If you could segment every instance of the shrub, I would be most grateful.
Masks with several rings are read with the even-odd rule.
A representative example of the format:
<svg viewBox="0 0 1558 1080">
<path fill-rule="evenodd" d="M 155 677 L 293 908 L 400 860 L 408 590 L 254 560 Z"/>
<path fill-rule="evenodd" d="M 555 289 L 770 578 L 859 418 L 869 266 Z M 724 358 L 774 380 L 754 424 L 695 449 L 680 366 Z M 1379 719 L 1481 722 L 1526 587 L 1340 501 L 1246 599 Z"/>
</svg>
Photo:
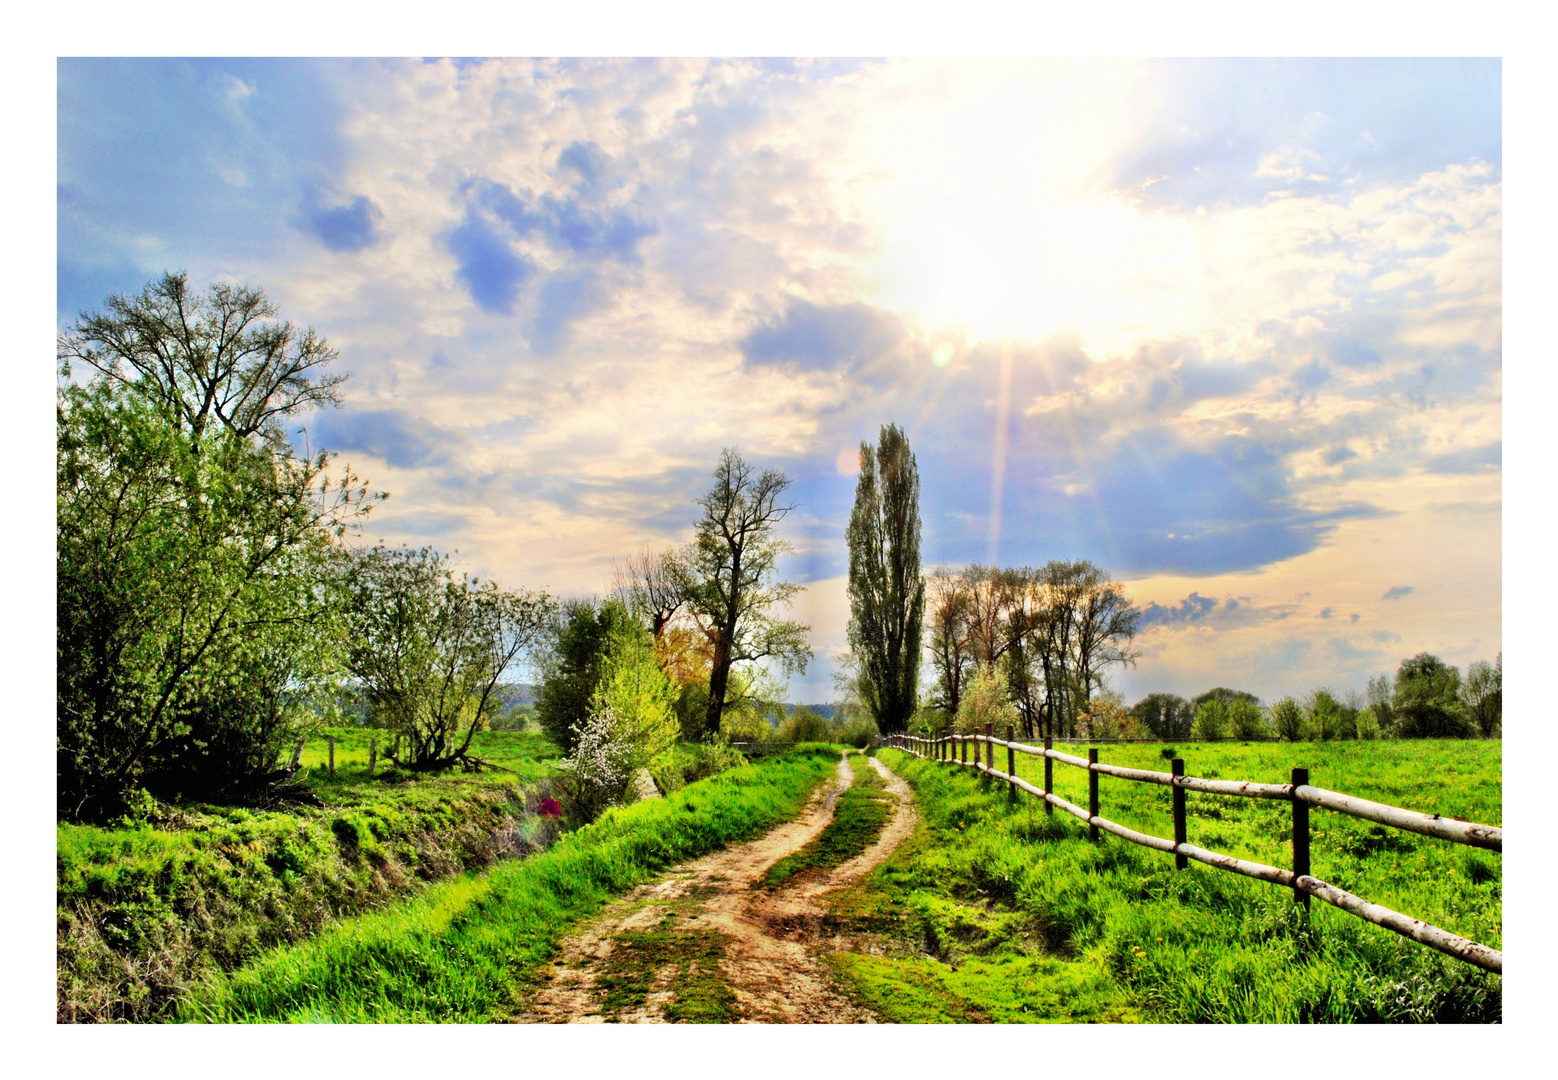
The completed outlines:
<svg viewBox="0 0 1558 1080">
<path fill-rule="evenodd" d="M 858 749 L 864 749 L 881 736 L 878 726 L 869 716 L 859 716 L 844 724 L 837 735 L 838 741 Z"/>
<path fill-rule="evenodd" d="M 785 740 L 796 742 L 832 742 L 833 734 L 831 726 L 826 719 L 804 706 L 800 706 L 779 726 L 779 737 Z"/>
<path fill-rule="evenodd" d="M 1381 727 L 1372 707 L 1367 707 L 1359 712 L 1356 721 L 1356 728 L 1357 738 L 1361 740 L 1376 740 L 1384 737 Z"/>
<path fill-rule="evenodd" d="M 956 718 L 956 730 L 965 733 L 981 733 L 989 725 L 996 731 L 1004 732 L 1008 727 L 1016 727 L 1018 720 L 1017 711 L 1008 698 L 1003 681 L 993 668 L 983 666 L 972 678 L 961 700 Z"/>
</svg>

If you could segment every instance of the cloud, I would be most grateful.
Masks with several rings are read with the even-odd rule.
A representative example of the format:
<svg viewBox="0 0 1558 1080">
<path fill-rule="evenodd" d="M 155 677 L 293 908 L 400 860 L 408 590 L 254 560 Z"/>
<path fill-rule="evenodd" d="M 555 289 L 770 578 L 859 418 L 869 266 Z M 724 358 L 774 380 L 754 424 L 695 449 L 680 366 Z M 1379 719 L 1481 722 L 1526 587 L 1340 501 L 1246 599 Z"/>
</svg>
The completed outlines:
<svg viewBox="0 0 1558 1080">
<path fill-rule="evenodd" d="M 331 206 L 325 206 L 314 203 L 305 207 L 302 217 L 308 229 L 333 251 L 356 252 L 372 245 L 378 240 L 378 224 L 383 215 L 379 208 L 366 196 L 358 195 L 347 202 Z"/>
<path fill-rule="evenodd" d="M 1497 471 L 1502 465 L 1502 441 L 1487 445 L 1438 455 L 1428 459 L 1424 466 L 1431 472 L 1450 475 Z"/>
<path fill-rule="evenodd" d="M 447 235 L 448 248 L 458 262 L 457 275 L 479 307 L 490 313 L 503 314 L 511 313 L 520 290 L 535 270 L 533 264 L 511 248 L 510 243 L 479 217 L 468 214 L 464 221 Z"/>
<path fill-rule="evenodd" d="M 903 337 L 902 327 L 893 318 L 864 304 L 852 304 L 830 307 L 797 300 L 791 302 L 779 317 L 756 327 L 740 340 L 739 347 L 749 363 L 777 365 L 799 370 L 847 370 L 868 362 L 895 346 Z"/>
<path fill-rule="evenodd" d="M 446 448 L 447 434 L 430 427 L 427 423 L 400 410 L 387 409 L 363 411 L 344 409 L 317 414 L 309 425 L 310 436 L 318 449 L 342 452 L 358 451 L 370 454 L 398 468 L 415 468 L 439 461 Z"/>
<path fill-rule="evenodd" d="M 1394 586 L 1385 591 L 1381 599 L 1387 601 L 1397 600 L 1411 594 L 1415 591 L 1413 586 L 1408 585 L 1406 586 Z"/>
</svg>

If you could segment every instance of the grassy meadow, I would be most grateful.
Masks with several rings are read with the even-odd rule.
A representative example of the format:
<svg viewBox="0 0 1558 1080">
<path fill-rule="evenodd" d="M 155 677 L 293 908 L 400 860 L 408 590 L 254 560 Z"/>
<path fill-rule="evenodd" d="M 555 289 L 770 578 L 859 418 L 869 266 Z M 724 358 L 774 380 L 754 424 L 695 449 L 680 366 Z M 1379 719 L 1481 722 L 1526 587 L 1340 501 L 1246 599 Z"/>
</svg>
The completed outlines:
<svg viewBox="0 0 1558 1080">
<path fill-rule="evenodd" d="M 813 789 L 833 772 L 838 759 L 837 747 L 805 746 L 690 784 L 666 797 L 608 811 L 596 822 L 564 836 L 545 853 L 432 886 L 404 903 L 336 925 L 303 943 L 280 948 L 229 974 L 213 974 L 185 1001 L 180 1017 L 193 1021 L 474 1022 L 505 1019 L 521 1004 L 529 981 L 576 922 L 597 912 L 609 899 L 677 863 L 756 836 L 796 815 Z"/>
<path fill-rule="evenodd" d="M 914 786 L 922 819 L 917 832 L 879 869 L 836 901 L 835 916 L 843 926 L 880 932 L 889 945 L 884 956 L 835 955 L 834 968 L 862 1000 L 888 1020 L 1244 1022 L 1497 1021 L 1501 1014 L 1501 979 L 1318 903 L 1307 917 L 1294 907 L 1289 891 L 1200 865 L 1176 872 L 1172 857 L 1107 836 L 1095 846 L 1080 822 L 970 773 L 887 749 L 879 755 Z M 1282 782 L 1293 765 L 1309 766 L 1312 784 L 1382 801 L 1501 825 L 1501 747 L 1497 742 L 1196 744 L 1183 749 L 1188 772 L 1202 777 Z M 1501 946 L 1501 857 L 1316 810 L 1311 813 L 1313 873 L 1329 882 L 1497 948 Z M 1290 865 L 1291 808 L 1285 803 L 1189 794 L 1189 839 L 1200 846 L 1277 865 Z M 1102 814 L 1144 832 L 1172 836 L 1168 788 L 1103 778 Z M 1107 746 L 1102 761 L 1147 768 L 1163 768 L 1160 745 Z M 1087 774 L 1056 764 L 1056 793 L 1086 806 Z M 1042 760 L 1020 758 L 1019 775 L 1042 783 Z"/>
<path fill-rule="evenodd" d="M 479 755 L 510 770 L 418 776 L 380 766 L 373 777 L 367 774 L 369 731 L 333 728 L 307 744 L 303 756 L 309 790 L 321 805 L 294 804 L 270 810 L 148 803 L 132 818 L 111 827 L 57 824 L 57 1015 L 64 1021 L 149 1020 L 166 1018 L 192 986 L 213 972 L 240 966 L 278 945 L 304 939 L 342 917 L 375 908 L 435 881 L 547 845 L 556 827 L 527 810 L 536 790 L 553 772 L 561 751 L 544 736 L 502 732 L 479 734 Z M 325 734 L 336 734 L 336 777 L 327 776 Z"/>
</svg>

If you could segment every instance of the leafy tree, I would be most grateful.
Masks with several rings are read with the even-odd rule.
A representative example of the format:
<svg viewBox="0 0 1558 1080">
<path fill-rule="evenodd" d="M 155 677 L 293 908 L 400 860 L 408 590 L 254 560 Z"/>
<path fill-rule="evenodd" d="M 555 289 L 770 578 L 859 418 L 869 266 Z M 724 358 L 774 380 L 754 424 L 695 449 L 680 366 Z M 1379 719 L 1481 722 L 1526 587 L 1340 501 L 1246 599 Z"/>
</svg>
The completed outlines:
<svg viewBox="0 0 1558 1080">
<path fill-rule="evenodd" d="M 779 732 L 780 737 L 788 741 L 801 742 L 823 742 L 832 741 L 833 731 L 827 720 L 804 706 L 796 708 L 786 721 L 780 725 Z"/>
<path fill-rule="evenodd" d="M 591 703 L 600 680 L 609 640 L 613 632 L 622 630 L 633 620 L 628 611 L 620 602 L 573 601 L 563 605 L 561 625 L 555 629 L 549 652 L 543 662 L 543 675 L 536 705 L 536 716 L 541 727 L 563 750 L 571 752 L 590 713 Z"/>
<path fill-rule="evenodd" d="M 1228 723 L 1226 703 L 1216 698 L 1206 697 L 1195 710 L 1192 733 L 1195 738 L 1210 740 L 1221 739 L 1226 735 Z"/>
<path fill-rule="evenodd" d="M 993 667 L 982 666 L 975 674 L 961 703 L 960 710 L 955 720 L 957 731 L 965 733 L 984 733 L 988 724 L 992 730 L 1003 733 L 1010 727 L 1015 727 L 1018 720 L 1017 711 L 1008 698 L 1003 680 Z"/>
<path fill-rule="evenodd" d="M 801 587 L 776 580 L 777 557 L 791 548 L 772 531 L 794 506 L 779 501 L 790 482 L 782 472 L 770 469 L 758 474 L 732 449 L 723 450 L 710 490 L 699 500 L 705 514 L 697 523 L 696 547 L 688 585 L 688 602 L 712 644 L 712 652 L 705 732 L 719 732 L 732 685 L 732 668 L 737 664 L 773 659 L 785 672 L 804 671 L 813 654 L 805 639 L 809 627 L 771 617 L 770 610 L 787 603 Z"/>
<path fill-rule="evenodd" d="M 1490 737 L 1501 732 L 1502 694 L 1502 655 L 1500 651 L 1494 666 L 1490 666 L 1484 661 L 1477 661 L 1469 667 L 1463 691 L 1463 700 L 1482 737 Z"/>
<path fill-rule="evenodd" d="M 478 765 L 468 751 L 474 736 L 505 710 L 500 680 L 538 645 L 552 605 L 545 593 L 513 593 L 453 572 L 447 557 L 428 549 L 375 547 L 353 555 L 345 574 L 349 602 L 347 622 L 347 668 L 366 690 L 373 721 L 406 736 L 409 748 L 401 764 L 417 770 L 434 770 L 455 764 Z"/>
<path fill-rule="evenodd" d="M 1408 738 L 1468 737 L 1476 734 L 1476 727 L 1461 697 L 1461 681 L 1458 669 L 1427 653 L 1421 653 L 1402 662 L 1397 671 L 1392 705 L 1396 717 L 1395 726 L 1397 736 Z"/>
<path fill-rule="evenodd" d="M 1242 698 L 1238 698 L 1225 705 L 1226 716 L 1230 733 L 1233 737 L 1241 739 L 1257 739 L 1264 738 L 1268 732 L 1266 721 L 1258 705 Z"/>
<path fill-rule="evenodd" d="M 1131 712 L 1138 722 L 1158 738 L 1169 740 L 1182 740 L 1189 737 L 1194 714 L 1188 702 L 1177 695 L 1166 693 L 1151 693 L 1131 707 Z"/>
<path fill-rule="evenodd" d="M 1356 721 L 1357 738 L 1361 740 L 1377 740 L 1384 737 L 1382 729 L 1372 706 L 1368 706 L 1359 711 Z"/>
<path fill-rule="evenodd" d="M 1273 703 L 1270 711 L 1272 732 L 1280 739 L 1291 742 L 1302 741 L 1308 735 L 1303 707 L 1290 696 L 1286 696 Z"/>
<path fill-rule="evenodd" d="M 1355 737 L 1355 726 L 1353 720 L 1328 688 L 1320 688 L 1312 694 L 1306 707 L 1306 718 L 1309 731 L 1317 738 L 1323 741 Z"/>
<path fill-rule="evenodd" d="M 315 333 L 262 322 L 275 312 L 257 291 L 214 285 L 204 299 L 190 299 L 182 275 L 168 275 L 133 298 L 109 297 L 107 314 L 82 315 L 56 348 L 62 380 L 57 411 L 57 763 L 61 814 L 97 820 L 116 814 L 135 787 L 214 800 L 251 801 L 272 798 L 291 775 L 279 760 L 309 721 L 311 699 L 334 700 L 335 638 L 329 627 L 340 608 L 325 571 L 330 549 L 375 501 L 349 472 L 333 485 L 326 475 L 329 455 L 300 458 L 281 439 L 280 420 L 333 398 L 340 379 L 321 370 L 336 355 Z M 74 381 L 73 363 L 91 373 L 85 382 Z"/>
<path fill-rule="evenodd" d="M 848 631 L 851 648 L 860 659 L 862 698 L 879 729 L 892 734 L 903 731 L 917 704 L 918 680 L 926 584 L 920 572 L 919 482 L 916 463 L 905 434 L 893 423 L 880 429 L 878 450 L 862 441 L 855 501 L 847 531 L 849 554 L 848 594 L 852 611 Z"/>
<path fill-rule="evenodd" d="M 1393 730 L 1395 722 L 1393 703 L 1393 681 L 1390 675 L 1382 674 L 1367 681 L 1365 695 L 1368 707 L 1372 710 L 1383 736 L 1388 737 Z"/>
<path fill-rule="evenodd" d="M 629 743 L 631 750 L 628 761 L 635 773 L 674 745 L 680 729 L 673 708 L 676 687 L 661 669 L 655 657 L 652 638 L 642 626 L 632 622 L 623 622 L 608 631 L 600 678 L 591 697 L 591 715 L 610 709 L 613 716 L 612 738 Z"/>
<path fill-rule="evenodd" d="M 1235 690 L 1224 687 L 1215 687 L 1192 699 L 1190 703 L 1193 712 L 1199 709 L 1204 702 L 1215 699 L 1226 707 L 1235 701 L 1240 700 L 1259 706 L 1259 698 L 1253 693 Z"/>
</svg>

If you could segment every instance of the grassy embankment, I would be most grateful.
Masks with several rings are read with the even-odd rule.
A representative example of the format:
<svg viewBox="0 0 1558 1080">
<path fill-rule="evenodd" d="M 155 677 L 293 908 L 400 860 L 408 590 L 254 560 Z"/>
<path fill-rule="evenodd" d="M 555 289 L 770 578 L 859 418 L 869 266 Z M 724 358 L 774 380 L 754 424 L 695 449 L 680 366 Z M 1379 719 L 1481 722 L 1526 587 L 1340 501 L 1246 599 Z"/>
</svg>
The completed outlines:
<svg viewBox="0 0 1558 1080">
<path fill-rule="evenodd" d="M 611 898 L 674 864 L 761 833 L 797 814 L 810 792 L 831 773 L 837 761 L 837 748 L 812 747 L 769 758 L 688 786 L 664 798 L 610 811 L 594 824 L 564 836 L 548 852 L 433 886 L 394 908 L 353 919 L 302 944 L 277 949 L 237 972 L 211 978 L 182 1011 L 184 1019 L 218 1021 L 464 1022 L 502 1019 L 521 1005 L 528 982 L 578 920 L 594 914 Z"/>
<path fill-rule="evenodd" d="M 880 756 L 915 787 L 922 825 L 888 862 L 837 901 L 834 913 L 844 924 L 885 934 L 889 956 L 834 956 L 835 971 L 885 1020 L 1142 1020 L 1181 1022 L 1497 1021 L 1501 1015 L 1501 979 L 1318 903 L 1306 919 L 1283 889 L 1197 864 L 1176 872 L 1172 857 L 1107 836 L 1094 846 L 1081 823 L 1025 794 L 1014 800 L 970 773 L 887 750 Z M 1189 773 L 1205 777 L 1283 782 L 1294 764 L 1309 766 L 1313 784 L 1397 805 L 1501 825 L 1501 748 L 1496 742 L 1426 741 L 1406 743 L 1195 745 L 1183 748 Z M 1311 812 L 1314 875 L 1365 897 L 1497 948 L 1501 946 L 1501 857 L 1326 812 Z M 1197 845 L 1275 865 L 1291 865 L 1291 807 L 1284 803 L 1189 794 L 1189 839 Z M 1104 778 L 1100 797 L 1103 815 L 1154 835 L 1172 836 L 1168 789 Z M 1158 745 L 1105 747 L 1103 761 L 1162 770 Z M 1085 807 L 1087 774 L 1056 765 L 1056 793 Z M 1019 774 L 1042 786 L 1042 760 L 1020 757 Z"/>
<path fill-rule="evenodd" d="M 769 869 L 764 882 L 767 887 L 777 887 L 797 874 L 813 868 L 830 869 L 858 856 L 876 840 L 891 813 L 892 804 L 881 778 L 871 766 L 866 756 L 850 755 L 849 761 L 854 774 L 851 786 L 841 795 L 832 819 L 823 832 L 795 853 L 782 859 Z"/>
<path fill-rule="evenodd" d="M 341 916 L 362 912 L 408 894 L 423 884 L 547 844 L 554 827 L 524 809 L 535 788 L 553 773 L 559 751 L 543 736 L 504 732 L 477 735 L 476 754 L 511 771 L 418 776 L 379 765 L 374 776 L 367 775 L 370 731 L 332 728 L 306 746 L 302 761 L 320 806 L 299 805 L 268 811 L 196 805 L 148 807 L 138 819 L 110 828 L 60 824 L 57 829 L 57 1014 L 63 1022 L 165 1019 L 197 980 L 242 964 L 283 943 L 302 940 Z M 327 734 L 336 735 L 336 776 L 326 775 Z"/>
</svg>

